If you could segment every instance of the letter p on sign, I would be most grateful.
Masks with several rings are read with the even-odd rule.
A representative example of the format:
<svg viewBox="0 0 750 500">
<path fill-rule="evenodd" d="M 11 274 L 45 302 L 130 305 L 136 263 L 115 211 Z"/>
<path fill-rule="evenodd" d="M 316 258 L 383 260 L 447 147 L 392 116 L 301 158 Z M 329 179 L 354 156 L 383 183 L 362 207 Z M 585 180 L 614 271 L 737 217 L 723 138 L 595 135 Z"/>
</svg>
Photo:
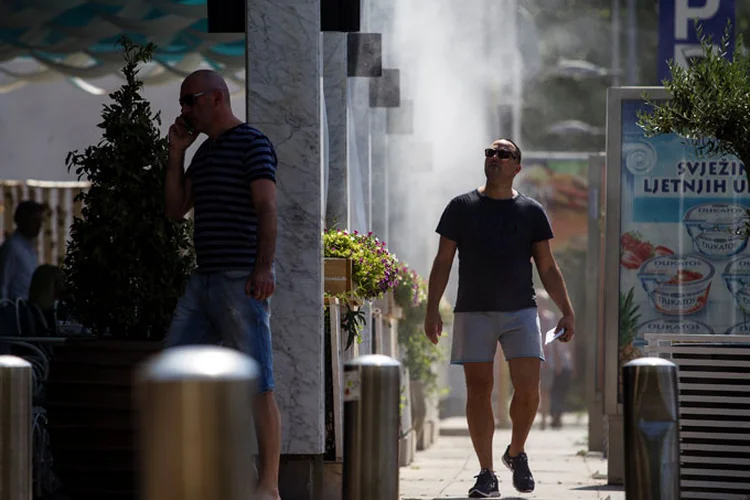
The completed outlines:
<svg viewBox="0 0 750 500">
<path fill-rule="evenodd" d="M 697 20 L 705 36 L 711 37 L 713 45 L 718 45 L 723 36 L 728 22 L 734 25 L 735 11 L 735 0 L 659 0 L 659 82 L 671 77 L 667 62 L 673 59 L 678 65 L 687 68 L 693 60 L 702 56 L 702 49 L 694 24 Z M 730 58 L 734 48 L 733 33 L 730 33 L 728 56 Z"/>
<path fill-rule="evenodd" d="M 717 14 L 720 6 L 720 0 L 705 0 L 703 6 L 699 7 L 690 7 L 690 0 L 675 0 L 675 40 L 688 40 L 689 25 L 697 18 L 699 21 L 711 19 Z"/>
</svg>

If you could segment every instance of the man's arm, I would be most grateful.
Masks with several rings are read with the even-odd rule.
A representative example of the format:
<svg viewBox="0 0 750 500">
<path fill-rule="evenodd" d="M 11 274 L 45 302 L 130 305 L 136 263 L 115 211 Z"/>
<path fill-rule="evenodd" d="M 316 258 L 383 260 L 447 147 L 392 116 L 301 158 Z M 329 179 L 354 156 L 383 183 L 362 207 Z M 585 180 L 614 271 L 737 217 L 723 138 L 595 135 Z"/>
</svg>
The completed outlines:
<svg viewBox="0 0 750 500">
<path fill-rule="evenodd" d="M 168 155 L 167 170 L 165 178 L 165 215 L 171 219 L 180 221 L 193 206 L 191 183 L 190 178 L 184 175 L 184 164 L 185 152 L 195 140 L 198 135 L 189 132 L 183 120 L 179 116 L 169 128 L 168 139 Z"/>
<path fill-rule="evenodd" d="M 193 203 L 191 189 L 191 181 L 189 177 L 185 176 L 184 169 L 184 161 L 185 151 L 174 150 L 170 148 L 165 181 L 165 213 L 167 217 L 174 220 L 181 220 L 189 210 L 193 207 Z"/>
<path fill-rule="evenodd" d="M 425 320 L 425 333 L 432 342 L 436 344 L 439 336 L 442 330 L 442 322 L 439 312 L 439 304 L 448 282 L 452 265 L 457 247 L 457 243 L 441 235 L 438 252 L 433 263 L 429 278 L 428 289 L 428 298 L 426 315 Z"/>
<path fill-rule="evenodd" d="M 253 273 L 246 287 L 246 293 L 259 300 L 265 299 L 271 296 L 275 288 L 273 272 L 273 264 L 275 253 L 277 234 L 276 183 L 269 179 L 262 178 L 251 182 L 250 186 L 254 207 L 258 220 L 257 237 L 258 241 L 256 261 Z"/>
<path fill-rule="evenodd" d="M 533 244 L 532 249 L 533 258 L 543 285 L 552 299 L 558 307 L 563 316 L 558 325 L 557 331 L 561 328 L 565 328 L 566 332 L 560 339 L 564 341 L 570 340 L 573 336 L 575 332 L 575 315 L 569 297 L 563 277 L 551 251 L 549 240 L 543 240 Z"/>
</svg>

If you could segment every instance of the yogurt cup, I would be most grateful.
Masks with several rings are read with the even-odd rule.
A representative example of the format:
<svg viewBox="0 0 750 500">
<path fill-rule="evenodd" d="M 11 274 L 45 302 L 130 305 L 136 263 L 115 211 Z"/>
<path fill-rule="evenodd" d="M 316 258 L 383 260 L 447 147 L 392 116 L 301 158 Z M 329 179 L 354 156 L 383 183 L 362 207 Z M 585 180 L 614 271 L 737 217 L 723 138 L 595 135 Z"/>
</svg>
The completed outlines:
<svg viewBox="0 0 750 500">
<path fill-rule="evenodd" d="M 711 283 L 715 270 L 713 265 L 707 260 L 699 256 L 689 256 L 667 255 L 652 258 L 646 261 L 641 265 L 638 275 L 643 287 L 650 299 L 650 303 L 655 310 L 665 315 L 687 315 L 695 313 L 704 308 L 708 300 Z"/>
<path fill-rule="evenodd" d="M 724 203 L 708 203 L 695 206 L 687 211 L 683 219 L 684 224 L 697 252 L 704 256 L 715 259 L 728 258 L 737 254 L 746 248 L 748 239 L 745 229 L 745 223 L 747 216 L 745 207 L 736 204 Z"/>
<path fill-rule="evenodd" d="M 737 305 L 743 313 L 750 314 L 750 257 L 740 257 L 730 262 L 726 267 L 722 276 Z"/>
</svg>

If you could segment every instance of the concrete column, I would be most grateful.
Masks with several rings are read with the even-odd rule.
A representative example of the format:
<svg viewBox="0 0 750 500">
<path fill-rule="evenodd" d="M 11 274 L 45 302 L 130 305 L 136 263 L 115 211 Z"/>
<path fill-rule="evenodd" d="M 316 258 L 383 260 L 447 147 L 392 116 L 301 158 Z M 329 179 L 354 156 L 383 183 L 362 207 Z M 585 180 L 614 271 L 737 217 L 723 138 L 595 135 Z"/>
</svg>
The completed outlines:
<svg viewBox="0 0 750 500">
<path fill-rule="evenodd" d="M 387 152 L 386 123 L 386 108 L 370 108 L 370 141 L 371 185 L 372 199 L 371 203 L 372 225 L 372 230 L 380 239 L 389 243 L 388 224 L 388 191 Z"/>
<path fill-rule="evenodd" d="M 272 325 L 275 362 L 276 395 L 282 417 L 282 464 L 279 481 L 283 498 L 313 498 L 322 478 L 322 458 L 324 451 L 323 305 L 322 225 L 322 196 L 320 78 L 320 0 L 247 0 L 247 119 L 270 137 L 276 148 L 278 160 L 277 186 L 278 236 L 276 257 L 277 289 L 272 301 Z"/>
<path fill-rule="evenodd" d="M 356 196 L 364 209 L 364 216 L 365 228 L 355 227 L 353 228 L 365 232 L 372 230 L 371 193 L 371 169 L 370 118 L 369 97 L 369 78 L 353 77 L 349 79 L 350 99 L 350 105 L 353 119 L 350 125 L 354 129 L 356 149 L 351 151 L 351 155 L 356 155 L 360 169 L 359 176 L 360 181 L 358 185 L 352 185 L 352 197 Z"/>
<path fill-rule="evenodd" d="M 347 33 L 325 32 L 323 36 L 323 71 L 325 102 L 328 124 L 329 151 L 328 182 L 328 192 L 325 216 L 326 226 L 350 229 L 349 186 L 350 181 L 348 159 L 347 64 Z"/>
<path fill-rule="evenodd" d="M 361 307 L 365 314 L 365 323 L 360 333 L 361 337 L 361 341 L 359 345 L 359 349 L 360 355 L 374 354 L 373 329 L 373 305 L 371 301 L 368 301 Z"/>
</svg>

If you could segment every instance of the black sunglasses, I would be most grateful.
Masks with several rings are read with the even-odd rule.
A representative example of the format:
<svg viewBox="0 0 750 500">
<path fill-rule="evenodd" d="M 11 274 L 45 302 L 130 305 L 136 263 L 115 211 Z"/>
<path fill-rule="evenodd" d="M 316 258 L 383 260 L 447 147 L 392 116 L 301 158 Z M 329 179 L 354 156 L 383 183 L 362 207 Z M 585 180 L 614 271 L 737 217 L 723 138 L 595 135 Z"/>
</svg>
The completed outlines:
<svg viewBox="0 0 750 500">
<path fill-rule="evenodd" d="M 496 155 L 497 155 L 499 159 L 506 159 L 511 158 L 516 159 L 516 155 L 512 152 L 508 150 L 503 149 L 499 149 L 487 148 L 485 151 L 485 155 L 487 158 L 491 158 Z"/>
<path fill-rule="evenodd" d="M 189 94 L 179 97 L 179 104 L 182 106 L 187 106 L 191 107 L 195 104 L 197 97 L 198 97 L 207 93 L 211 91 L 204 91 L 193 94 Z"/>
</svg>

